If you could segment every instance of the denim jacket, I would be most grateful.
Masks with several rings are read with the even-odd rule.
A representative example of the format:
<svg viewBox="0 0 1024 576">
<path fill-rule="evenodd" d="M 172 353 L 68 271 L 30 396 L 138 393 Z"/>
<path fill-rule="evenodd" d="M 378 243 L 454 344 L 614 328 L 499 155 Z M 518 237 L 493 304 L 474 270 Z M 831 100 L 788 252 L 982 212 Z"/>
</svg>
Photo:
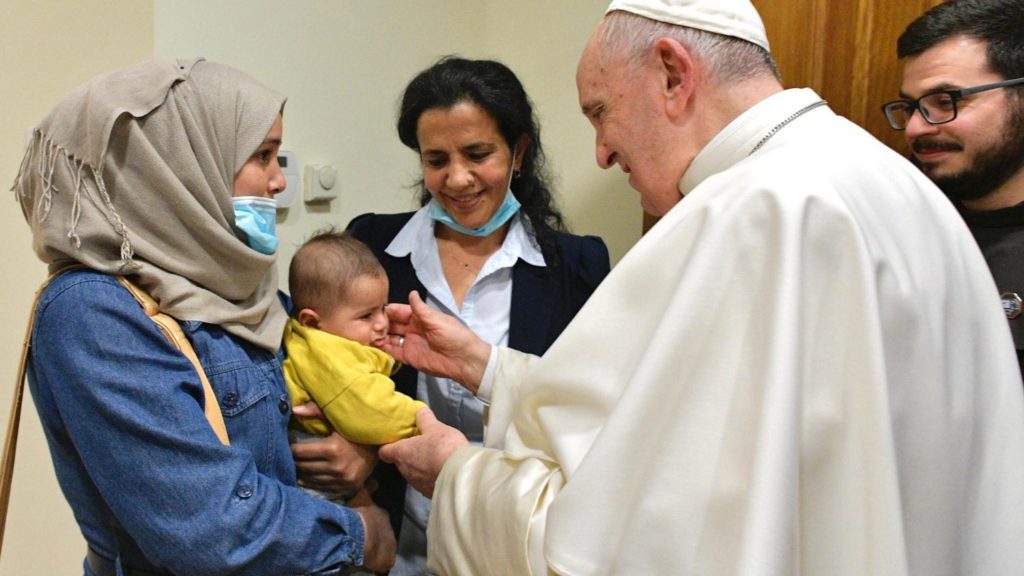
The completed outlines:
<svg viewBox="0 0 1024 576">
<path fill-rule="evenodd" d="M 29 385 L 45 432 L 58 480 L 90 548 L 129 567 L 194 575 L 244 574 L 248 576 L 334 573 L 342 564 L 362 564 L 363 526 L 357 512 L 309 496 L 298 488 L 286 430 L 291 410 L 281 370 L 281 353 L 274 355 L 234 338 L 218 326 L 192 321 L 180 322 L 204 368 L 224 415 L 232 445 L 222 446 L 203 415 L 203 388 L 190 362 L 166 340 L 133 297 L 111 277 L 82 269 L 61 274 L 46 288 L 37 309 L 28 367 Z"/>
</svg>

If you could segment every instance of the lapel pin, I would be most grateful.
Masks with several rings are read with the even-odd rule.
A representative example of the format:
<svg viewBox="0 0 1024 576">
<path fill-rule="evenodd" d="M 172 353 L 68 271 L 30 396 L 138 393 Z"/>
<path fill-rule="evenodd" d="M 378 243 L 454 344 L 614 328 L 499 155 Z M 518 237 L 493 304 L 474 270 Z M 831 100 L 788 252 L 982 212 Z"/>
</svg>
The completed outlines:
<svg viewBox="0 0 1024 576">
<path fill-rule="evenodd" d="M 1024 309 L 1024 303 L 1018 294 L 1013 292 L 1005 292 L 1000 295 L 1001 299 L 1002 307 L 1007 318 L 1012 319 L 1019 317 Z"/>
</svg>

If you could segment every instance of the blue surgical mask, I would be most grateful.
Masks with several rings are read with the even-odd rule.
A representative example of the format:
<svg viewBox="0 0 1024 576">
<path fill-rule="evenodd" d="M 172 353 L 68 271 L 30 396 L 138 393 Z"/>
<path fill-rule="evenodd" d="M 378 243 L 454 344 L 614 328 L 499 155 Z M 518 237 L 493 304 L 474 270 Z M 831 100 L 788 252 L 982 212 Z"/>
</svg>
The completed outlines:
<svg viewBox="0 0 1024 576">
<path fill-rule="evenodd" d="M 235 225 L 246 234 L 249 246 L 258 252 L 269 255 L 274 254 L 278 246 L 278 240 L 276 236 L 276 201 L 271 198 L 252 196 L 245 196 L 232 198 L 235 214 Z"/>
<path fill-rule="evenodd" d="M 459 224 L 443 207 L 437 200 L 432 198 L 428 204 L 428 215 L 435 221 L 439 222 L 452 229 L 463 234 L 479 237 L 488 236 L 506 223 L 519 211 L 521 205 L 512 192 L 510 187 L 514 170 L 510 172 L 505 198 L 501 206 L 483 226 L 476 228 L 467 228 Z M 516 152 L 514 148 L 511 155 L 514 161 Z"/>
</svg>

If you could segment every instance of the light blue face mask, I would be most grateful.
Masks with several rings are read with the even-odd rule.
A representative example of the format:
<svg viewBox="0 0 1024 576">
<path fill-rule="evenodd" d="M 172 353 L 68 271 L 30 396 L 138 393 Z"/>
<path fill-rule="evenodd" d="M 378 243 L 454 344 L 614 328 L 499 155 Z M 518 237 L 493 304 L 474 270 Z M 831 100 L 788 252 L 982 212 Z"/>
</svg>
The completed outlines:
<svg viewBox="0 0 1024 576">
<path fill-rule="evenodd" d="M 278 240 L 276 236 L 276 201 L 270 198 L 250 196 L 232 198 L 235 214 L 235 225 L 246 234 L 249 246 L 258 252 L 269 255 L 274 254 L 278 246 Z"/>
<path fill-rule="evenodd" d="M 486 224 L 477 228 L 467 228 L 459 224 L 443 207 L 436 199 L 432 198 L 428 204 L 428 214 L 432 220 L 439 222 L 452 229 L 463 234 L 479 237 L 488 236 L 509 221 L 519 210 L 521 205 L 512 192 L 510 187 L 514 170 L 511 170 L 506 188 L 506 194 L 502 204 Z M 513 147 L 512 156 L 514 162 L 516 151 Z"/>
</svg>

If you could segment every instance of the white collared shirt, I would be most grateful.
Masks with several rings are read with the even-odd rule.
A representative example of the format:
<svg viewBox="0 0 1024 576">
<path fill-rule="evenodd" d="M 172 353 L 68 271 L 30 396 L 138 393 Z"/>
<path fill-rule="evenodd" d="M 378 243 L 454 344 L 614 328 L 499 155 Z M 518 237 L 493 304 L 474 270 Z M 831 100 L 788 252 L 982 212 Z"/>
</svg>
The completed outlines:
<svg viewBox="0 0 1024 576">
<path fill-rule="evenodd" d="M 500 249 L 489 257 L 466 294 L 460 309 L 444 276 L 434 230 L 436 223 L 429 216 L 426 208 L 421 208 L 400 231 L 385 250 L 387 254 L 397 257 L 409 256 L 417 277 L 429 293 L 423 297 L 429 306 L 457 318 L 481 338 L 492 345 L 507 346 L 509 333 L 512 289 L 512 268 L 519 259 L 535 266 L 545 266 L 545 260 L 532 232 L 532 225 L 527 217 L 520 212 L 511 219 L 508 233 Z M 476 397 L 456 382 L 420 372 L 418 377 L 417 397 L 427 403 L 440 421 L 461 430 L 474 445 L 481 445 L 484 437 L 483 414 L 484 402 L 490 397 L 483 393 Z M 398 551 L 399 557 L 391 575 L 425 574 L 425 558 L 409 554 L 413 543 L 424 540 L 431 502 L 410 487 L 407 491 L 405 511 Z"/>
</svg>

